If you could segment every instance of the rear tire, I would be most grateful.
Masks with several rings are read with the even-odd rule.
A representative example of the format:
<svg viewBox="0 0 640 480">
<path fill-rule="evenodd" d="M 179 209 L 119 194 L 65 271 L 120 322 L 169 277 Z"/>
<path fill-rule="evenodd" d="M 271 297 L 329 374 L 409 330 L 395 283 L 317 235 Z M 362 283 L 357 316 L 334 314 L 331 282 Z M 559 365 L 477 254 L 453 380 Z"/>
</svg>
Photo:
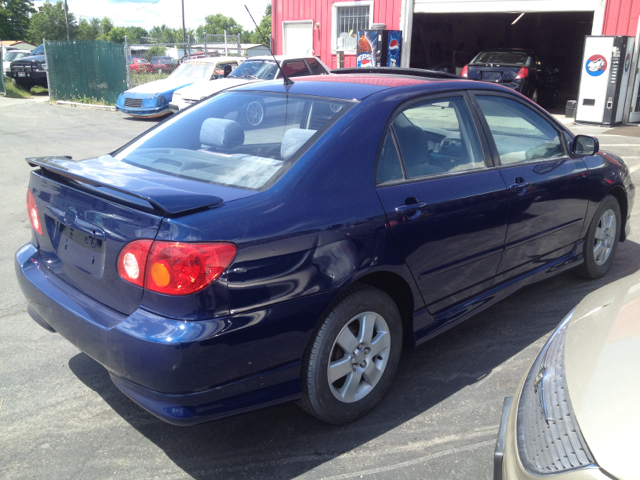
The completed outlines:
<svg viewBox="0 0 640 480">
<path fill-rule="evenodd" d="M 608 195 L 602 201 L 595 214 L 587 233 L 584 246 L 584 253 L 585 261 L 576 272 L 582 277 L 592 279 L 596 279 L 605 275 L 610 268 L 614 260 L 616 254 L 620 236 L 621 226 L 621 215 L 619 205 L 617 201 L 612 195 Z"/>
<path fill-rule="evenodd" d="M 312 415 L 323 421 L 333 424 L 342 424 L 353 421 L 370 411 L 381 399 L 390 384 L 399 361 L 402 345 L 402 322 L 396 303 L 385 293 L 368 285 L 357 285 L 340 295 L 331 311 L 322 319 L 313 335 L 302 362 L 302 398 L 298 405 Z"/>
</svg>

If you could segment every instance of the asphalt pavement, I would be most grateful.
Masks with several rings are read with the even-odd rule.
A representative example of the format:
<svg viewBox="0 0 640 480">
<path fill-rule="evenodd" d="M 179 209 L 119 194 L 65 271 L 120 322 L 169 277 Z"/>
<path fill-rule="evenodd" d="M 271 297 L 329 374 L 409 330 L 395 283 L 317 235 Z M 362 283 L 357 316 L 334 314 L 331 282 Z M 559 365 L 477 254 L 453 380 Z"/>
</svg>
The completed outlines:
<svg viewBox="0 0 640 480">
<path fill-rule="evenodd" d="M 414 351 L 405 351 L 392 386 L 379 406 L 364 418 L 342 427 L 330 426 L 313 419 L 291 403 L 193 427 L 178 427 L 165 424 L 130 401 L 112 384 L 105 369 L 59 336 L 41 328 L 26 314 L 26 305 L 14 275 L 14 252 L 31 238 L 25 199 L 30 168 L 23 159 L 28 156 L 70 155 L 77 159 L 108 153 L 156 123 L 136 120 L 117 113 L 62 107 L 40 102 L 0 98 L 0 194 L 2 198 L 0 244 L 0 478 L 95 479 L 113 478 L 330 479 L 492 479 L 493 453 L 504 396 L 512 395 L 518 382 L 552 330 L 573 307 L 590 292 L 640 269 L 640 207 L 636 206 L 632 220 L 632 235 L 620 247 L 611 271 L 597 282 L 578 279 L 570 272 L 522 290 L 474 318 Z M 599 136 L 601 148 L 621 156 L 630 164 L 636 184 L 640 184 L 640 126 L 611 129 L 588 126 L 570 126 L 573 132 Z"/>
</svg>

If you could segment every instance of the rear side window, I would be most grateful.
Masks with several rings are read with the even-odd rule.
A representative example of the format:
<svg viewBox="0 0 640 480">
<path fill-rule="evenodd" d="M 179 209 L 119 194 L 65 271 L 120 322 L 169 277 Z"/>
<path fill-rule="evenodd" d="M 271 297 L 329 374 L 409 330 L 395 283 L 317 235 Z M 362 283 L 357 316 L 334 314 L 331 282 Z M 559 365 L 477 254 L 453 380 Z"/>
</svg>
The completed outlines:
<svg viewBox="0 0 640 480">
<path fill-rule="evenodd" d="M 506 165 L 565 156 L 565 151 L 556 129 L 545 119 L 529 108 L 514 100 L 508 98 L 496 96 L 477 95 L 476 97 L 492 134 L 500 159 L 501 164 Z"/>
<path fill-rule="evenodd" d="M 285 62 L 282 67 L 283 71 L 288 77 L 305 76 L 311 75 L 304 60 L 297 60 L 293 61 Z"/>
<path fill-rule="evenodd" d="M 221 185 L 257 190 L 266 188 L 271 180 L 279 177 L 340 117 L 352 106 L 353 102 L 301 95 L 267 93 L 263 92 L 227 92 L 218 95 L 176 116 L 115 154 L 116 159 L 144 168 L 169 174 Z"/>
<path fill-rule="evenodd" d="M 393 124 L 407 178 L 413 178 L 429 175 L 478 169 L 485 166 L 480 144 L 468 110 L 462 96 L 434 100 L 409 107 L 396 117 Z"/>
<path fill-rule="evenodd" d="M 307 59 L 307 62 L 310 69 L 312 75 L 318 75 L 322 74 L 327 73 L 326 71 L 316 59 Z"/>
<path fill-rule="evenodd" d="M 390 130 L 387 134 L 383 143 L 378 162 L 376 178 L 376 183 L 380 184 L 391 181 L 404 179 L 400 161 L 391 131 Z"/>
</svg>

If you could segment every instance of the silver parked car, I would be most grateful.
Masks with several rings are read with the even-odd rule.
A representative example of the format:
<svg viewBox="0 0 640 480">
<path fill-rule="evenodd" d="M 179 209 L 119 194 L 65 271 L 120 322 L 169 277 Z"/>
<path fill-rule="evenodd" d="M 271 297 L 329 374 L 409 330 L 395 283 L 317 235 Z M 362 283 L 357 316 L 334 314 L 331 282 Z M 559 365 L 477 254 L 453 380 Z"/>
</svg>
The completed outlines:
<svg viewBox="0 0 640 480">
<path fill-rule="evenodd" d="M 595 479 L 640 479 L 640 468 L 637 456 L 640 452 L 640 274 L 635 274 L 600 289 L 586 297 L 561 323 L 551 336 L 527 373 L 521 381 L 513 398 L 506 398 L 494 459 L 494 478 L 512 480 L 555 478 L 570 480 Z"/>
</svg>

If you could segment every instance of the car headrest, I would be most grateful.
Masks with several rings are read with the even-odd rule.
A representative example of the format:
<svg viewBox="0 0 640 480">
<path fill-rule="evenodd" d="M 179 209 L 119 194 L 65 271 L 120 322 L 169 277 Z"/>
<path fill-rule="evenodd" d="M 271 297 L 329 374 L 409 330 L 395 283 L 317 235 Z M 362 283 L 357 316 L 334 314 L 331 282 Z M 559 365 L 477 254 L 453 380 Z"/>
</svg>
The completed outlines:
<svg viewBox="0 0 640 480">
<path fill-rule="evenodd" d="M 294 128 L 287 130 L 282 140 L 281 151 L 281 157 L 283 160 L 287 160 L 310 138 L 315 134 L 317 130 Z"/>
<path fill-rule="evenodd" d="M 244 132 L 240 124 L 232 120 L 216 118 L 207 118 L 202 125 L 200 135 L 200 140 L 201 144 L 210 147 L 220 147 L 231 148 L 239 146 L 244 143 Z"/>
</svg>

